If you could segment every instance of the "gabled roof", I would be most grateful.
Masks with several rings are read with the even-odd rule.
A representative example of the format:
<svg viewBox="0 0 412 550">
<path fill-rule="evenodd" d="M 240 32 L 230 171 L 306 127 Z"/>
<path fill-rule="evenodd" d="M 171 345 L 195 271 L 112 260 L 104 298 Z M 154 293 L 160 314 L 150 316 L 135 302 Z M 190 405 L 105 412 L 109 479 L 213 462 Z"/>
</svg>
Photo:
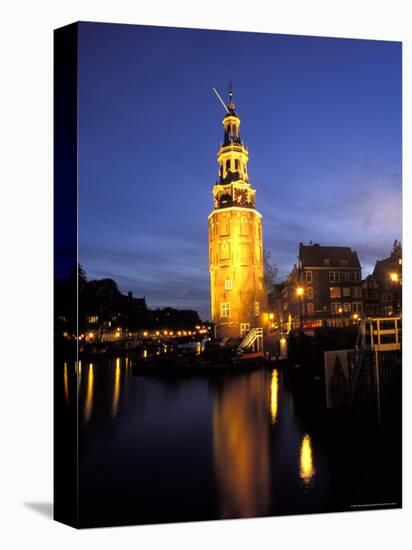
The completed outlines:
<svg viewBox="0 0 412 550">
<path fill-rule="evenodd" d="M 307 245 L 300 243 L 299 250 L 299 257 L 302 267 L 308 266 L 319 267 L 344 267 L 361 268 L 358 256 L 356 251 L 352 251 L 351 247 L 329 246 L 320 246 L 319 244 Z M 329 260 L 329 264 L 325 264 L 325 260 Z"/>
</svg>

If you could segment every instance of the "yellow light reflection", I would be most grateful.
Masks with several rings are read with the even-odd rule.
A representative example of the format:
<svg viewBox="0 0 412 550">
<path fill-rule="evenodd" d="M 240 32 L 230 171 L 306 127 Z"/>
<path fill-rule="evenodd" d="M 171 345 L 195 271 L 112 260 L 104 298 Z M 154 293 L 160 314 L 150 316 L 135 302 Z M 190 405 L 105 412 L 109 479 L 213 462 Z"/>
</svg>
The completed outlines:
<svg viewBox="0 0 412 550">
<path fill-rule="evenodd" d="M 68 405 L 69 402 L 69 396 L 68 377 L 68 367 L 66 361 L 64 364 L 64 390 L 65 398 Z"/>
<path fill-rule="evenodd" d="M 278 372 L 275 368 L 272 372 L 271 387 L 271 420 L 272 424 L 276 423 L 278 415 L 278 405 L 279 383 L 279 377 Z"/>
<path fill-rule="evenodd" d="M 148 355 L 147 349 L 144 349 L 143 354 L 143 358 L 144 358 L 146 359 Z"/>
<path fill-rule="evenodd" d="M 87 387 L 86 400 L 84 408 L 84 420 L 85 424 L 87 424 L 91 416 L 93 404 L 93 394 L 94 376 L 94 372 L 93 365 L 94 364 L 90 363 L 88 373 Z M 80 367 L 80 361 L 79 363 L 79 369 Z"/>
<path fill-rule="evenodd" d="M 220 518 L 249 517 L 267 514 L 270 509 L 270 478 L 269 453 L 268 408 L 262 397 L 267 389 L 263 371 L 252 373 L 250 377 L 225 380 L 224 385 L 216 395 L 213 407 L 213 438 L 215 473 L 217 481 L 220 513 Z"/>
<path fill-rule="evenodd" d="M 120 358 L 117 358 L 116 361 L 115 374 L 114 389 L 112 407 L 112 417 L 115 418 L 117 414 L 119 405 L 120 389 L 120 378 L 121 374 L 120 363 Z"/>
<path fill-rule="evenodd" d="M 76 361 L 75 366 L 75 371 L 77 375 L 77 379 L 78 387 L 80 387 L 81 377 L 81 360 L 77 361 L 79 362 Z"/>
<path fill-rule="evenodd" d="M 313 457 L 312 444 L 311 440 L 310 435 L 306 433 L 303 437 L 300 449 L 300 476 L 303 481 L 305 485 L 310 485 L 312 481 L 315 474 L 315 471 L 313 463 Z"/>
</svg>

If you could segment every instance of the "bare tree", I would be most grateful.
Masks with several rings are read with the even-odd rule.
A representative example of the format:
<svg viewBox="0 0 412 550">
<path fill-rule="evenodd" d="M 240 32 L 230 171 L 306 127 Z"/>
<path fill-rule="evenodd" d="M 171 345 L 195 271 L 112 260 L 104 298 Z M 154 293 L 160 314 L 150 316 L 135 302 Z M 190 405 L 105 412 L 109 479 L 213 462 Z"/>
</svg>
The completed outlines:
<svg viewBox="0 0 412 550">
<path fill-rule="evenodd" d="M 271 262 L 271 252 L 265 249 L 264 249 L 263 253 L 264 273 L 264 283 L 267 293 L 273 292 L 273 287 L 276 282 L 278 271 L 278 269 L 275 263 Z"/>
</svg>

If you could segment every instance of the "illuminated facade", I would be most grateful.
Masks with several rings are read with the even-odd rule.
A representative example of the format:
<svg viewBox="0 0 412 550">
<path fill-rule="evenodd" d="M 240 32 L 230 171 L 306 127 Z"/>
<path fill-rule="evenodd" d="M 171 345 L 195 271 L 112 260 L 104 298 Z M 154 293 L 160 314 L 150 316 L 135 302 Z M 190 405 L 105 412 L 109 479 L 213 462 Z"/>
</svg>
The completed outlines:
<svg viewBox="0 0 412 550">
<path fill-rule="evenodd" d="M 224 140 L 218 151 L 219 177 L 213 189 L 214 210 L 209 216 L 209 262 L 211 289 L 211 311 L 212 319 L 215 324 L 217 337 L 237 337 L 248 332 L 252 328 L 262 326 L 262 316 L 265 308 L 264 291 L 262 228 L 262 217 L 255 207 L 255 191 L 249 182 L 247 166 L 248 160 L 248 151 L 240 137 L 240 120 L 235 111 L 235 105 L 229 92 L 228 114 L 223 118 L 224 132 Z"/>
</svg>

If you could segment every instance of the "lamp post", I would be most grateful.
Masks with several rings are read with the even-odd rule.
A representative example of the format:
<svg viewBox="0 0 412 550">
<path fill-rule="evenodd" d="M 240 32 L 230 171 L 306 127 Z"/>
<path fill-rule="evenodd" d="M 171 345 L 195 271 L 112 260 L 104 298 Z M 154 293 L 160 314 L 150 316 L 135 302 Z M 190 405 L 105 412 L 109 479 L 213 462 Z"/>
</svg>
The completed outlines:
<svg viewBox="0 0 412 550">
<path fill-rule="evenodd" d="M 301 331 L 302 329 L 302 302 L 304 290 L 303 287 L 299 287 L 296 289 L 296 293 L 299 299 L 299 316 L 300 320 L 299 325 Z"/>
</svg>

